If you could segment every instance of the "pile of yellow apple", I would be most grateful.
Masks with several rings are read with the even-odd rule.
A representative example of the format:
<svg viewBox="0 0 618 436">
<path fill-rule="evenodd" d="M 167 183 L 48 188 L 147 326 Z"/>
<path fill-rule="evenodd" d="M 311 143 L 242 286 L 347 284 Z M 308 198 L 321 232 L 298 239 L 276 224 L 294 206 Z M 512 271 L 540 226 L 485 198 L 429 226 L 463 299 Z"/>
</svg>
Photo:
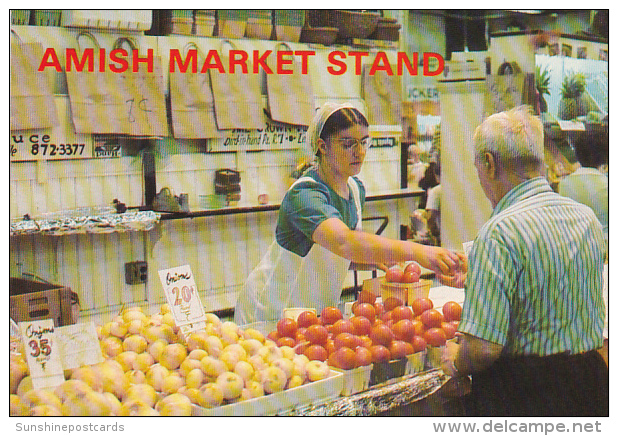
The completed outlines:
<svg viewBox="0 0 618 436">
<path fill-rule="evenodd" d="M 22 349 L 20 353 L 11 353 L 10 366 L 10 415 L 62 416 L 189 416 L 193 405 L 211 408 L 268 395 L 328 377 L 330 373 L 328 365 L 320 361 L 310 361 L 305 355 L 297 355 L 291 347 L 279 347 L 256 329 L 243 329 L 229 321 L 222 321 L 214 314 L 208 312 L 206 328 L 184 338 L 175 324 L 168 305 L 164 303 L 159 313 L 148 316 L 139 307 L 127 309 L 111 321 L 96 327 L 105 362 L 65 371 L 65 382 L 53 389 L 33 389 Z"/>
</svg>

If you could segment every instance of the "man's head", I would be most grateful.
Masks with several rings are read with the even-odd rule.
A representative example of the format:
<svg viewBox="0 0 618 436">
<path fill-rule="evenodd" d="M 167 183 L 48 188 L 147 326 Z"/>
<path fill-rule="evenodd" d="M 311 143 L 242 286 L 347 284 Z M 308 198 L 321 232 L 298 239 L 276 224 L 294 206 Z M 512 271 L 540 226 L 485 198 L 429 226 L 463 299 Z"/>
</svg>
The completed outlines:
<svg viewBox="0 0 618 436">
<path fill-rule="evenodd" d="M 486 195 L 494 207 L 509 190 L 526 180 L 543 175 L 544 171 L 543 126 L 539 118 L 533 115 L 528 106 L 520 106 L 509 110 L 492 115 L 476 128 L 473 139 L 475 158 L 475 164 L 481 185 Z"/>
</svg>

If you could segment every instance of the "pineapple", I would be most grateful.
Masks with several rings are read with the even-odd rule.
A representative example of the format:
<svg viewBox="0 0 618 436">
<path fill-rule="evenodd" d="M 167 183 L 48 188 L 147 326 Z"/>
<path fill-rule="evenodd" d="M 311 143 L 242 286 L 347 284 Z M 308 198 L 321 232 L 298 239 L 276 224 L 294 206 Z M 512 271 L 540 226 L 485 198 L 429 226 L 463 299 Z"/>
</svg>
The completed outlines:
<svg viewBox="0 0 618 436">
<path fill-rule="evenodd" d="M 584 102 L 582 96 L 585 91 L 586 84 L 584 75 L 580 73 L 573 73 L 566 76 L 563 82 L 561 92 L 562 97 L 559 103 L 558 112 L 558 118 L 565 120 L 570 120 L 575 118 L 580 115 L 586 115 L 588 111 Z"/>
<path fill-rule="evenodd" d="M 549 87 L 550 77 L 551 70 L 545 69 L 541 71 L 539 66 L 536 66 L 535 82 L 535 86 L 538 93 L 539 102 L 539 106 L 540 112 L 547 112 L 547 103 L 544 97 L 545 94 L 550 95 Z"/>
</svg>

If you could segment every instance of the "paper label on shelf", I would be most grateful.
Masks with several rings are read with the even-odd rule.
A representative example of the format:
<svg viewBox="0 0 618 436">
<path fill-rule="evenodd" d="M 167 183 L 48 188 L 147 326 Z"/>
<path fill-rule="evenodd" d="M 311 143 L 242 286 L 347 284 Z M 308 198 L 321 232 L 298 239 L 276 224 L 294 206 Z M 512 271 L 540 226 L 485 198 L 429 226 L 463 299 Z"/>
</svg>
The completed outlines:
<svg viewBox="0 0 618 436">
<path fill-rule="evenodd" d="M 58 327 L 56 331 L 59 344 L 61 362 L 64 369 L 71 369 L 79 367 L 83 365 L 90 365 L 100 363 L 104 361 L 97 335 L 96 328 L 93 322 L 88 322 Z"/>
<path fill-rule="evenodd" d="M 266 122 L 266 129 L 239 129 L 225 130 L 223 138 L 209 140 L 209 151 L 229 151 L 244 150 L 248 151 L 257 150 L 269 150 L 292 149 L 298 148 L 304 145 L 307 139 L 306 132 L 308 128 L 304 126 L 282 125 L 272 122 Z"/>
<path fill-rule="evenodd" d="M 189 265 L 184 265 L 177 267 L 158 271 L 159 275 L 166 297 L 168 303 L 171 309 L 176 324 L 185 336 L 191 332 L 205 328 L 206 320 L 204 309 Z"/>
<path fill-rule="evenodd" d="M 19 328 L 25 348 L 26 357 L 34 389 L 39 389 L 55 387 L 64 382 L 64 374 L 60 354 L 60 349 L 53 320 L 47 319 L 45 320 L 39 320 L 23 322 L 19 322 Z"/>
<path fill-rule="evenodd" d="M 582 121 L 570 120 L 557 120 L 558 125 L 559 125 L 561 130 L 564 131 L 586 131 L 585 126 L 583 122 Z"/>
</svg>

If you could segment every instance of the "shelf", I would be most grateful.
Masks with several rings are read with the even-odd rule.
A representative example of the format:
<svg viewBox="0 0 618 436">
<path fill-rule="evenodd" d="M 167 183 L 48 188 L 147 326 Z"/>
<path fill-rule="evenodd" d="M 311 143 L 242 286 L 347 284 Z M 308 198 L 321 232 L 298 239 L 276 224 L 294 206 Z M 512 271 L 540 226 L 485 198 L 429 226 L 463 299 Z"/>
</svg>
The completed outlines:
<svg viewBox="0 0 618 436">
<path fill-rule="evenodd" d="M 226 207 L 218 209 L 210 209 L 191 212 L 161 212 L 160 221 L 169 220 L 195 218 L 213 216 L 230 215 L 246 213 L 254 213 L 259 212 L 274 211 L 280 209 L 280 204 L 269 204 L 265 205 L 245 206 Z M 412 189 L 402 189 L 382 192 L 369 195 L 366 198 L 366 202 L 418 197 L 425 192 L 417 187 Z"/>
</svg>

